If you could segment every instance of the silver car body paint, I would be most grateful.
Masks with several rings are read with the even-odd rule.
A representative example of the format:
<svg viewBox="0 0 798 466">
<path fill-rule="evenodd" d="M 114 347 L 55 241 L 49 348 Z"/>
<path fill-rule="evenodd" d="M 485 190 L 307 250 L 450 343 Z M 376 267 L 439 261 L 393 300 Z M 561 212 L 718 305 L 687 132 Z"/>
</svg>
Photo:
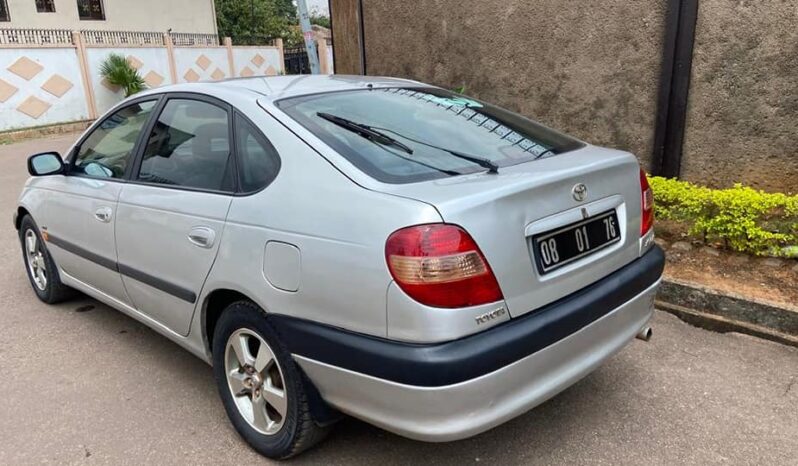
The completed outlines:
<svg viewBox="0 0 798 466">
<path fill-rule="evenodd" d="M 294 358 L 316 384 L 323 397 L 342 411 L 400 435 L 419 440 L 438 442 L 462 439 L 485 431 L 537 406 L 584 377 L 632 340 L 647 323 L 653 313 L 652 302 L 658 283 L 630 301 L 584 328 L 548 347 L 491 373 L 457 384 L 438 387 L 417 387 L 392 382 L 334 367 L 300 356 Z"/>
<path fill-rule="evenodd" d="M 637 160 L 629 153 L 587 145 L 572 152 L 500 169 L 499 175 L 475 174 L 407 184 L 384 184 L 367 175 L 277 107 L 274 101 L 291 96 L 376 87 L 422 87 L 423 83 L 387 78 L 332 76 L 287 76 L 168 86 L 136 95 L 141 96 L 178 92 L 203 94 L 225 101 L 247 117 L 265 134 L 281 156 L 281 169 L 274 182 L 260 192 L 242 196 L 191 192 L 139 184 L 56 175 L 30 179 L 22 193 L 18 204 L 30 212 L 38 225 L 92 252 L 195 293 L 195 302 L 182 301 L 137 279 L 100 266 L 52 243 L 48 245 L 61 272 L 63 281 L 147 324 L 210 363 L 211 359 L 206 326 L 206 299 L 217 290 L 232 290 L 250 298 L 268 313 L 289 315 L 368 335 L 415 343 L 442 342 L 477 333 L 569 295 L 640 257 L 654 242 L 640 237 L 641 205 Z M 641 296 L 593 325 L 542 351 L 477 380 L 443 388 L 415 390 L 300 358 L 299 362 L 332 405 L 401 434 L 432 441 L 457 438 L 484 430 L 546 399 L 583 375 L 631 339 L 651 315 L 651 300 Z M 497 277 L 505 299 L 495 303 L 457 310 L 429 308 L 412 300 L 393 282 L 384 258 L 385 240 L 391 233 L 406 226 L 444 221 L 462 226 L 473 236 Z M 535 269 L 530 247 L 531 235 L 614 208 L 623 229 L 620 242 L 542 277 Z M 264 262 L 268 242 L 295 248 L 282 269 Z M 193 244 L 189 234 L 198 226 L 212 231 L 215 237 L 210 249 Z M 487 389 L 496 391 L 497 409 L 491 414 L 479 401 Z M 110 207 L 114 220 L 104 224 L 94 217 L 96 209 Z M 585 201 L 576 201 L 570 190 L 580 182 L 588 188 Z M 352 385 L 348 396 L 339 382 Z"/>
<path fill-rule="evenodd" d="M 147 185 L 124 184 L 117 207 L 116 233 L 118 262 L 137 271 L 155 275 L 173 284 L 197 294 L 209 273 L 218 252 L 220 239 L 224 237 L 225 220 L 232 200 L 231 196 L 181 190 Z M 188 335 L 196 301 L 190 302 L 160 290 L 127 275 L 121 276 L 129 297 L 136 308 L 181 335 Z M 196 244 L 190 238 L 192 230 L 206 229 L 214 239 L 207 247 Z"/>
<path fill-rule="evenodd" d="M 116 255 L 114 215 L 111 211 L 111 222 L 103 222 L 94 215 L 100 210 L 113 209 L 117 202 L 122 186 L 119 182 L 74 177 L 50 176 L 31 179 L 22 194 L 20 204 L 27 208 L 40 228 L 56 229 L 59 237 L 103 257 L 112 258 Z M 58 267 L 66 271 L 77 279 L 92 284 L 114 298 L 128 305 L 131 304 L 119 275 L 111 272 L 106 268 L 80 256 L 66 252 L 57 247 L 49 247 Z"/>
</svg>

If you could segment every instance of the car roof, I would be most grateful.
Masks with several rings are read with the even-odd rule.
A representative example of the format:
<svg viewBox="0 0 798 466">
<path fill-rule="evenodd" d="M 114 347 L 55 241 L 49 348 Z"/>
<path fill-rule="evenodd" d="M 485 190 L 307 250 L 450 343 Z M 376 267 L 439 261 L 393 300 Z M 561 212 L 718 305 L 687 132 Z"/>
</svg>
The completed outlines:
<svg viewBox="0 0 798 466">
<path fill-rule="evenodd" d="M 361 89 L 371 88 L 399 87 L 417 87 L 429 85 L 415 81 L 397 78 L 350 75 L 288 75 L 284 76 L 235 78 L 213 82 L 188 83 L 163 86 L 152 90 L 151 93 L 175 92 L 199 92 L 213 95 L 226 90 L 238 90 L 255 92 L 260 95 L 263 100 L 273 101 L 284 98 L 319 93 Z"/>
</svg>

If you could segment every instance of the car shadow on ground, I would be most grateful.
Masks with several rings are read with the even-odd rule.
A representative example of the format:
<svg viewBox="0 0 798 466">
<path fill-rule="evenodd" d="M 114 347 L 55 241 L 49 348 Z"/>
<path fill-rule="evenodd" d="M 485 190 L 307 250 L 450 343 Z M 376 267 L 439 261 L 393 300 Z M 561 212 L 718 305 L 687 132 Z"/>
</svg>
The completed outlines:
<svg viewBox="0 0 798 466">
<path fill-rule="evenodd" d="M 387 463 L 434 463 L 438 464 L 472 462 L 511 457 L 520 461 L 532 452 L 541 451 L 547 456 L 563 446 L 563 439 L 595 434 L 587 426 L 600 426 L 606 413 L 605 406 L 619 404 L 613 386 L 613 375 L 603 367 L 578 383 L 542 405 L 508 422 L 480 435 L 460 441 L 443 443 L 426 443 L 403 438 L 353 418 L 345 417 L 337 423 L 326 441 L 295 459 L 294 463 L 324 464 L 346 463 L 356 460 L 350 453 L 364 449 L 385 459 Z M 214 405 L 218 408 L 206 411 L 201 416 L 213 416 L 207 422 L 221 422 L 227 427 L 223 430 L 244 448 L 248 448 L 231 427 L 219 401 L 211 368 L 175 343 L 128 316 L 84 295 L 57 306 L 59 312 L 73 312 L 96 332 L 113 335 L 115 342 L 125 354 L 140 361 L 150 361 L 175 379 L 203 388 L 197 392 L 205 400 L 196 400 L 203 405 Z"/>
</svg>

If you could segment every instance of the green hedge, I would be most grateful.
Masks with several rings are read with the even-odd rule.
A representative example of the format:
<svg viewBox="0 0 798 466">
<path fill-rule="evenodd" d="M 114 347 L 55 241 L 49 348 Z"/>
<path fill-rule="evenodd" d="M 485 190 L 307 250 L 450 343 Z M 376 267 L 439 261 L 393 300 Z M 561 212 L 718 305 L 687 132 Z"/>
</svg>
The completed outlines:
<svg viewBox="0 0 798 466">
<path fill-rule="evenodd" d="M 648 177 L 655 196 L 655 214 L 658 219 L 669 220 L 682 223 L 687 227 L 689 234 L 706 242 L 719 242 L 731 250 L 757 255 L 798 257 L 798 196 L 779 193 L 768 193 L 738 184 L 728 189 L 711 189 L 683 181 L 658 177 Z"/>
</svg>

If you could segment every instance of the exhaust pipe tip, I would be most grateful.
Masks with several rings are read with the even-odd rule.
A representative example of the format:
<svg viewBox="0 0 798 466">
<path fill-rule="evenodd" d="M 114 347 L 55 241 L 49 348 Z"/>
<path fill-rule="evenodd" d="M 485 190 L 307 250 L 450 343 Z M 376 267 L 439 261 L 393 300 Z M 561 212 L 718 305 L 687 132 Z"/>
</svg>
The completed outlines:
<svg viewBox="0 0 798 466">
<path fill-rule="evenodd" d="M 636 336 L 636 338 L 647 342 L 652 338 L 653 332 L 651 327 L 645 326 Z"/>
</svg>

